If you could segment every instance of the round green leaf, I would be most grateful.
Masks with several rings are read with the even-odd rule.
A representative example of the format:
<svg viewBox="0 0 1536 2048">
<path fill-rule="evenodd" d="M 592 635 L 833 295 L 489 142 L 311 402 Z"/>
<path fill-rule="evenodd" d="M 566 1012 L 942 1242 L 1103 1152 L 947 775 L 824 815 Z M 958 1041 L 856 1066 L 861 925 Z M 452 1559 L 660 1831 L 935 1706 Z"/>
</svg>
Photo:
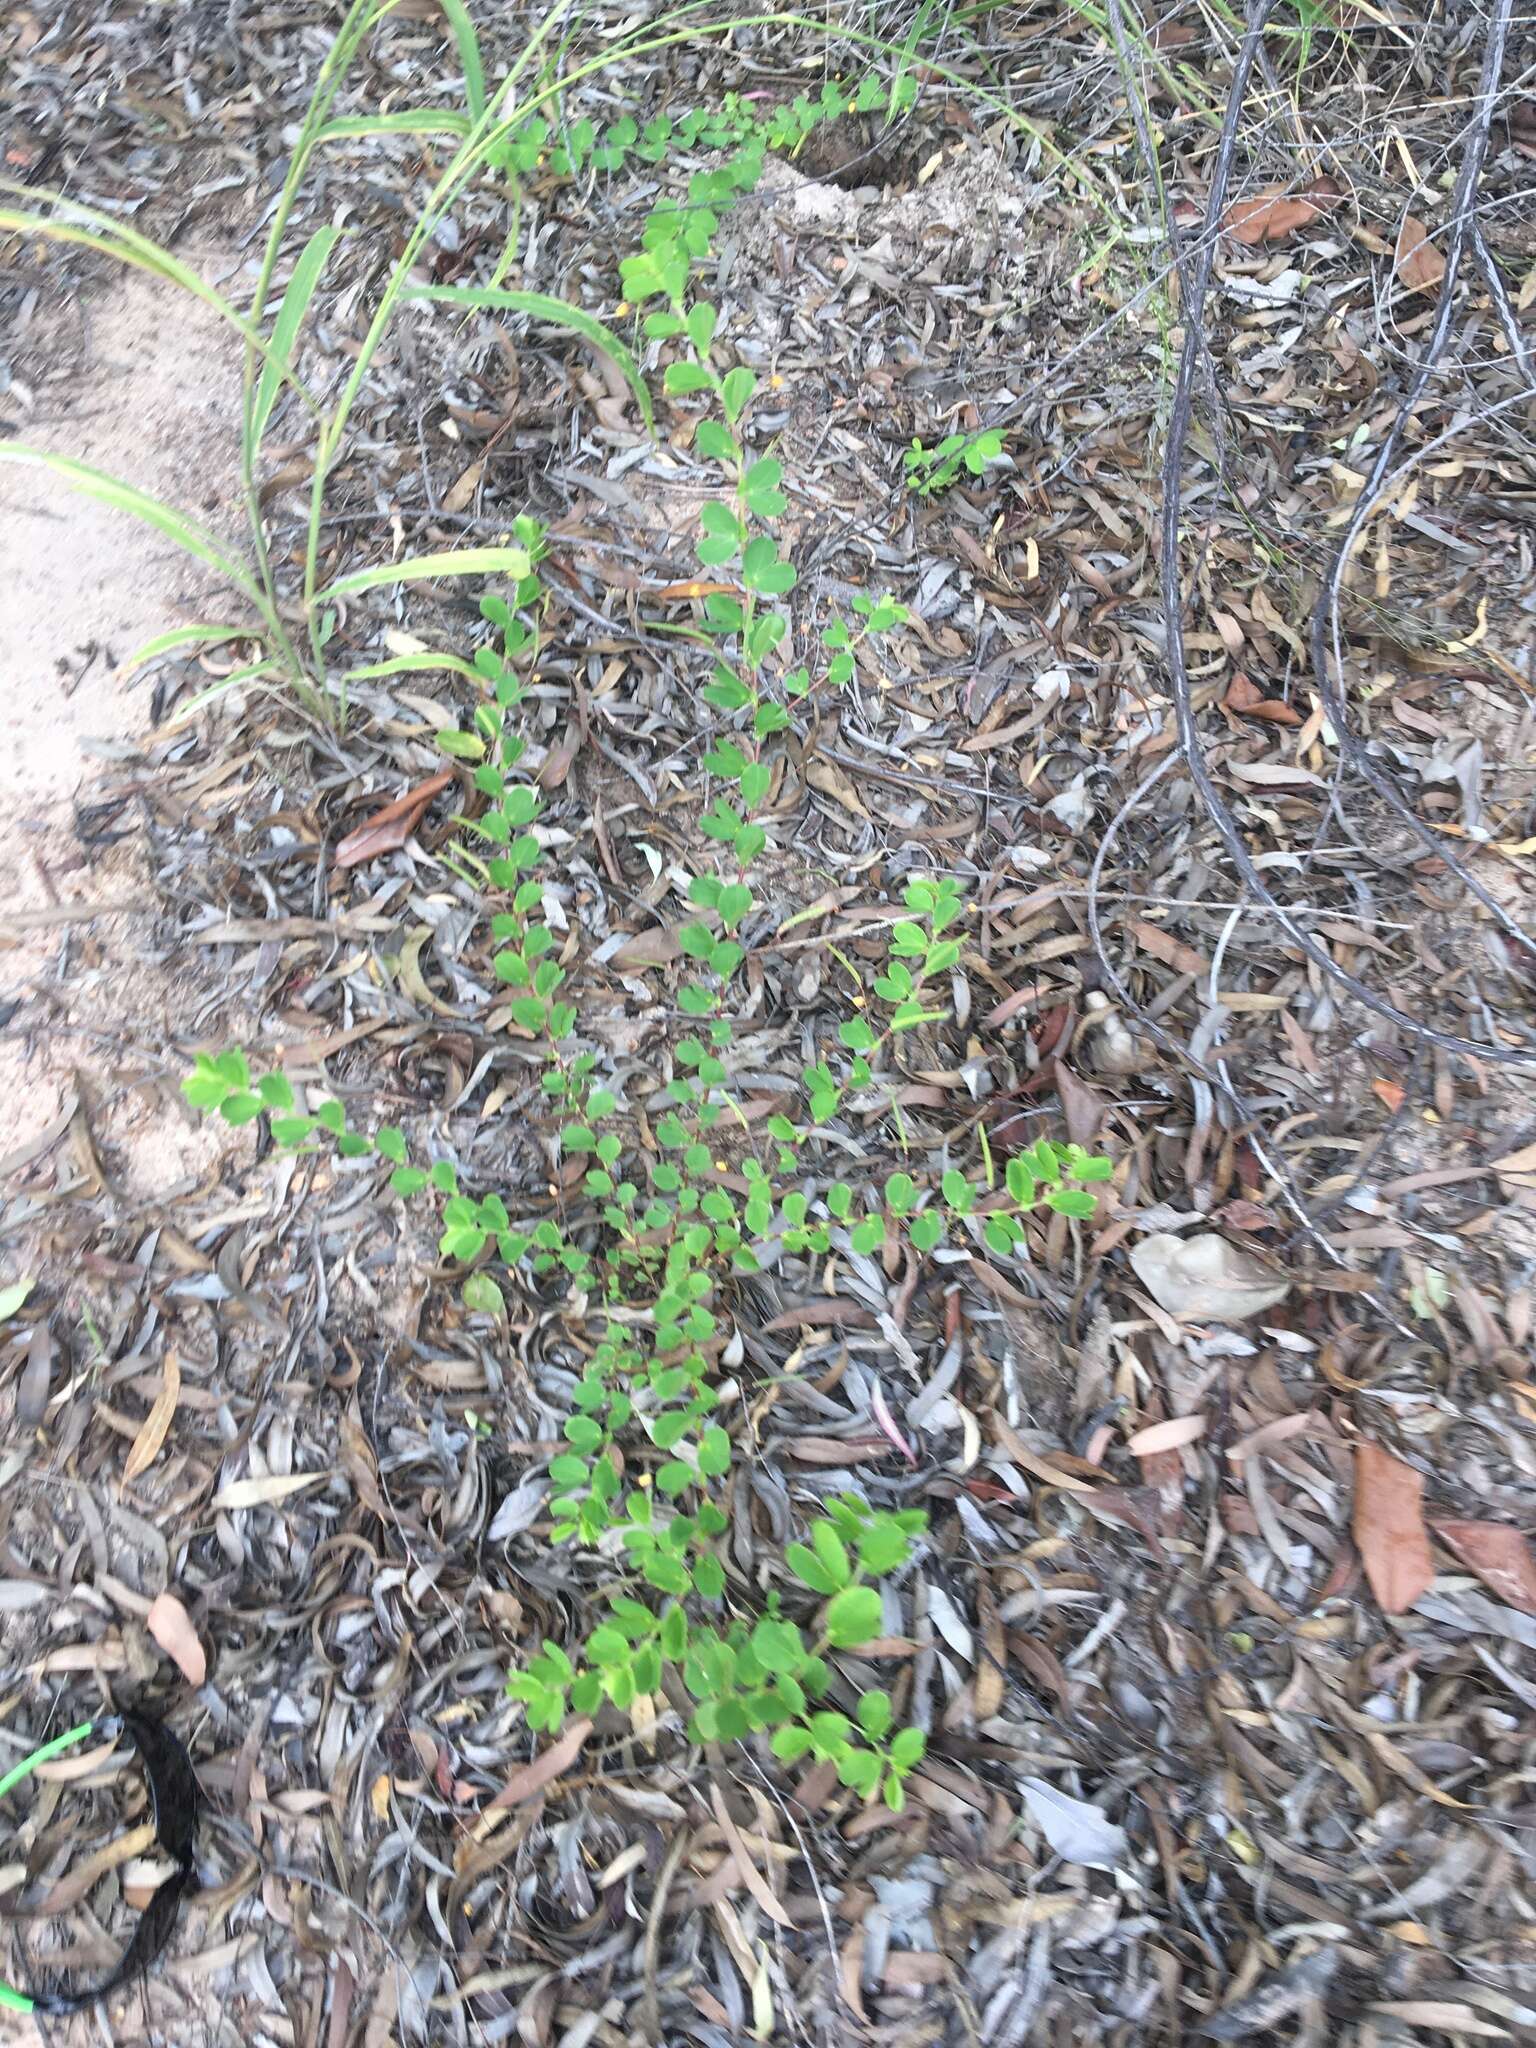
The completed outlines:
<svg viewBox="0 0 1536 2048">
<path fill-rule="evenodd" d="M 698 1461 L 700 1471 L 710 1477 L 719 1477 L 729 1470 L 731 1459 L 731 1442 L 726 1431 L 717 1425 L 711 1425 L 704 1433 L 699 1446 Z"/>
<path fill-rule="evenodd" d="M 871 1640 L 881 1632 L 882 1608 L 879 1594 L 869 1586 L 849 1586 L 833 1598 L 827 1609 L 825 1625 L 828 1639 L 835 1647 L 851 1648 Z"/>
</svg>

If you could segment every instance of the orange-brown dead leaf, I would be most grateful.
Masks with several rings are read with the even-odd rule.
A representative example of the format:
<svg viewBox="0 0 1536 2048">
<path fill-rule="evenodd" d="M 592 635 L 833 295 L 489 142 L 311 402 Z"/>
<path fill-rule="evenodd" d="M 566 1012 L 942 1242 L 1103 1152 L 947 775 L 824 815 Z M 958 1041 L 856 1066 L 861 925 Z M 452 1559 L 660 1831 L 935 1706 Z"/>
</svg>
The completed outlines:
<svg viewBox="0 0 1536 2048">
<path fill-rule="evenodd" d="M 1223 701 L 1223 708 L 1230 712 L 1281 724 L 1295 726 L 1303 723 L 1300 714 L 1282 700 L 1267 698 L 1260 687 L 1246 673 L 1238 672 L 1233 676 Z"/>
<path fill-rule="evenodd" d="M 1429 229 L 1414 216 L 1408 215 L 1404 219 L 1398 235 L 1394 256 L 1396 275 L 1409 291 L 1432 293 L 1438 289 L 1446 271 L 1446 258 L 1437 244 L 1429 238 Z"/>
<path fill-rule="evenodd" d="M 556 745 L 551 748 L 539 768 L 535 778 L 542 789 L 558 789 L 565 783 L 580 747 L 582 735 L 579 725 L 573 722 Z"/>
<path fill-rule="evenodd" d="M 1373 1077 L 1370 1084 L 1373 1092 L 1392 1114 L 1396 1114 L 1402 1109 L 1407 1093 L 1401 1084 L 1393 1080 L 1379 1076 Z"/>
<path fill-rule="evenodd" d="M 176 1664 L 191 1686 L 201 1686 L 207 1675 L 206 1654 L 188 1612 L 177 1597 L 165 1591 L 152 1602 L 145 1619 L 146 1628 L 156 1643 Z"/>
<path fill-rule="evenodd" d="M 103 1876 L 153 1848 L 158 1839 L 155 1821 L 146 1820 L 136 1828 L 108 1843 L 66 1873 L 50 1890 L 33 1912 L 32 1917 L 45 1919 L 71 1910 L 87 1896 Z"/>
<path fill-rule="evenodd" d="M 1208 972 L 1210 963 L 1206 958 L 1166 929 L 1147 920 L 1134 920 L 1130 927 L 1139 948 L 1183 974 L 1201 975 Z"/>
<path fill-rule="evenodd" d="M 123 1474 L 124 1482 L 136 1480 L 147 1470 L 159 1453 L 178 1405 L 181 1383 L 179 1367 L 175 1353 L 168 1350 L 164 1357 L 162 1387 L 131 1445 Z"/>
<path fill-rule="evenodd" d="M 1222 227 L 1236 240 L 1250 247 L 1281 240 L 1307 227 L 1338 203 L 1340 189 L 1332 179 L 1322 176 L 1300 191 L 1291 192 L 1282 187 L 1270 187 L 1248 199 L 1235 202 L 1223 217 Z"/>
<path fill-rule="evenodd" d="M 1436 1520 L 1430 1524 L 1438 1538 L 1507 1605 L 1536 1617 L 1536 1558 L 1523 1532 L 1509 1525 L 1471 1520 Z"/>
<path fill-rule="evenodd" d="M 1375 1443 L 1365 1441 L 1357 1447 L 1353 1531 L 1373 1594 L 1385 1614 L 1406 1612 L 1431 1585 L 1435 1575 L 1423 1513 L 1423 1480 L 1417 1471 Z"/>
<path fill-rule="evenodd" d="M 709 581 L 701 579 L 689 579 L 664 585 L 655 589 L 651 594 L 660 601 L 679 601 L 703 599 L 713 595 L 741 597 L 742 593 L 739 586 L 731 583 Z"/>
<path fill-rule="evenodd" d="M 593 1724 L 589 1718 L 582 1717 L 572 1723 L 555 1743 L 528 1764 L 518 1769 L 484 1809 L 487 1815 L 526 1801 L 568 1770 L 592 1732 Z"/>
<path fill-rule="evenodd" d="M 454 779 L 455 770 L 447 768 L 428 778 L 382 809 L 338 844 L 333 858 L 335 867 L 348 868 L 402 847 L 416 827 L 430 799 Z"/>
</svg>

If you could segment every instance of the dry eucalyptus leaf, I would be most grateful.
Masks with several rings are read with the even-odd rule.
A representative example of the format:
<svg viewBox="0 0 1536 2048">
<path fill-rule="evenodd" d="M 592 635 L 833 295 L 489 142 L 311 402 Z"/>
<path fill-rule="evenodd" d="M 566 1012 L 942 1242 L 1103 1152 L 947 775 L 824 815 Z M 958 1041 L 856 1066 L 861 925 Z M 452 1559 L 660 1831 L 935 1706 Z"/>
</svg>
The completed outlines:
<svg viewBox="0 0 1536 2048">
<path fill-rule="evenodd" d="M 1123 1829 L 1109 1820 L 1098 1807 L 1063 1793 L 1044 1780 L 1026 1776 L 1018 1781 L 1031 1815 L 1043 1833 L 1052 1852 L 1069 1862 L 1110 1869 L 1124 1866 L 1129 1847 Z"/>
<path fill-rule="evenodd" d="M 1385 1614 L 1406 1612 L 1432 1585 L 1435 1575 L 1423 1513 L 1423 1482 L 1421 1474 L 1377 1444 L 1364 1440 L 1357 1448 L 1353 1531 L 1373 1594 Z"/>
<path fill-rule="evenodd" d="M 164 1361 L 162 1387 L 130 1448 L 123 1474 L 125 1483 L 134 1481 L 145 1472 L 159 1454 L 178 1404 L 181 1384 L 179 1368 L 174 1351 L 167 1350 Z"/>
<path fill-rule="evenodd" d="M 611 955 L 612 964 L 621 971 L 667 965 L 681 957 L 681 947 L 676 930 L 657 924 L 627 939 Z"/>
<path fill-rule="evenodd" d="M 41 1423 L 46 1412 L 52 1371 L 53 1348 L 51 1335 L 47 1321 L 39 1321 L 33 1328 L 28 1344 L 27 1362 L 23 1370 L 17 1394 L 16 1419 L 21 1428 L 34 1429 Z"/>
<path fill-rule="evenodd" d="M 162 1592 L 151 1604 L 145 1622 L 148 1632 L 159 1646 L 176 1664 L 191 1685 L 202 1686 L 207 1674 L 206 1654 L 186 1609 L 176 1596 Z"/>
<path fill-rule="evenodd" d="M 1536 1556 L 1522 1531 L 1510 1525 L 1472 1520 L 1435 1519 L 1430 1525 L 1439 1539 L 1507 1605 L 1536 1617 Z"/>
<path fill-rule="evenodd" d="M 1438 244 L 1431 240 L 1427 228 L 1411 214 L 1404 218 L 1397 241 L 1394 258 L 1397 276 L 1409 291 L 1432 293 L 1438 289 L 1446 271 L 1446 258 Z"/>
<path fill-rule="evenodd" d="M 1297 193 L 1276 185 L 1230 206 L 1221 223 L 1226 232 L 1249 247 L 1284 239 L 1308 227 L 1337 202 L 1340 195 L 1337 183 L 1324 175 Z"/>
<path fill-rule="evenodd" d="M 337 844 L 332 863 L 338 868 L 349 868 L 404 846 L 419 824 L 431 799 L 454 780 L 455 771 L 450 767 L 415 785 L 399 798 L 381 808 L 363 824 Z"/>
<path fill-rule="evenodd" d="M 328 1470 L 323 1472 L 241 1479 L 233 1482 L 215 1496 L 211 1504 L 215 1510 L 231 1511 L 272 1505 L 299 1491 L 328 1479 L 332 1475 Z"/>
<path fill-rule="evenodd" d="M 1202 1233 L 1186 1238 L 1160 1233 L 1145 1238 L 1128 1254 L 1134 1271 L 1160 1308 L 1172 1315 L 1227 1322 L 1245 1319 L 1272 1309 L 1287 1298 L 1291 1285 L 1252 1255 L 1213 1233 Z"/>
<path fill-rule="evenodd" d="M 485 1817 L 531 1798 L 563 1774 L 573 1764 L 593 1729 L 593 1723 L 588 1717 L 581 1717 L 566 1728 L 557 1741 L 527 1764 L 514 1771 L 502 1788 L 487 1804 L 482 1821 L 483 1827 Z"/>
</svg>

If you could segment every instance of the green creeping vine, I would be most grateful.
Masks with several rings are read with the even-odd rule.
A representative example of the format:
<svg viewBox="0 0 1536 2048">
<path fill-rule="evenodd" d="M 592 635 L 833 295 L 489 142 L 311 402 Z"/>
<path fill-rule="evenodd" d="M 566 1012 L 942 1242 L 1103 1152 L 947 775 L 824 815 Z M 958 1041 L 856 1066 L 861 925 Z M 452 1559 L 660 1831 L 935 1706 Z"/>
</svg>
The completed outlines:
<svg viewBox="0 0 1536 2048">
<path fill-rule="evenodd" d="M 591 120 L 584 118 L 569 124 L 542 114 L 531 117 L 498 144 L 490 161 L 507 175 L 520 197 L 521 181 L 537 173 L 574 178 L 588 170 L 614 174 L 631 158 L 651 166 L 662 166 L 673 154 L 698 149 L 797 152 L 817 125 L 854 112 L 895 111 L 909 109 L 916 97 L 916 82 L 909 72 L 889 86 L 876 74 L 869 74 L 854 88 L 828 79 L 815 102 L 803 94 L 790 103 L 760 111 L 738 93 L 727 93 L 716 108 L 690 110 L 675 119 L 662 113 L 640 128 L 633 116 L 625 114 L 600 134 Z"/>
<path fill-rule="evenodd" d="M 997 460 L 1003 452 L 1004 433 L 1002 429 L 987 429 L 974 434 L 953 433 L 929 449 L 916 437 L 904 457 L 907 486 L 918 495 L 926 497 L 942 493 L 956 480 L 962 466 L 974 477 L 982 476 L 988 463 Z"/>
<path fill-rule="evenodd" d="M 465 816 L 447 864 L 481 897 L 495 897 L 493 970 L 507 1000 L 487 1021 L 546 1044 L 544 1091 L 565 1159 L 583 1162 L 578 1191 L 543 1214 L 515 1195 L 464 1193 L 451 1162 L 417 1163 L 400 1128 L 353 1132 L 338 1101 L 301 1109 L 283 1072 L 253 1076 L 240 1051 L 200 1055 L 184 1089 L 190 1102 L 237 1125 L 267 1114 L 278 1144 L 385 1160 L 397 1194 L 442 1196 L 440 1253 L 463 1268 L 469 1308 L 504 1318 L 503 1277 L 521 1270 L 591 1310 L 597 1328 L 550 1471 L 552 1541 L 589 1548 L 611 1565 L 606 1617 L 574 1653 L 551 1641 L 510 1682 L 534 1729 L 554 1731 L 568 1711 L 627 1708 L 661 1691 L 670 1668 L 693 1702 L 690 1736 L 708 1743 L 768 1732 L 777 1758 L 830 1760 L 849 1789 L 899 1810 L 925 1741 L 882 1690 L 850 1691 L 834 1662 L 886 1633 L 881 1582 L 907 1566 L 927 1524 L 921 1511 L 883 1512 L 850 1492 L 832 1497 L 783 1559 L 798 1588 L 792 1613 L 777 1590 L 760 1603 L 720 1556 L 733 1460 L 722 1362 L 744 1309 L 736 1283 L 772 1258 L 871 1258 L 903 1237 L 918 1255 L 933 1254 L 953 1231 L 1002 1259 L 1026 1256 L 1030 1219 L 1045 1212 L 1088 1218 L 1111 1162 L 1046 1140 L 1007 1161 L 1000 1182 L 983 1132 L 979 1178 L 952 1165 L 933 1182 L 899 1169 L 877 1186 L 827 1177 L 818 1135 L 855 1091 L 862 1112 L 883 1100 L 904 1149 L 887 1060 L 900 1034 L 949 1016 L 948 984 L 961 959 L 959 883 L 944 875 L 908 879 L 883 969 L 803 1074 L 803 1115 L 775 1114 L 756 1136 L 733 1089 L 731 989 L 752 945 L 769 942 L 748 875 L 769 839 L 760 815 L 775 781 L 774 743 L 811 692 L 847 685 L 866 651 L 909 616 L 896 601 L 861 594 L 822 627 L 818 672 L 776 664 L 790 621 L 776 605 L 797 581 L 771 530 L 786 507 L 781 463 L 748 447 L 754 373 L 715 365 L 718 312 L 689 290 L 724 203 L 754 175 L 778 115 L 757 124 L 728 169 L 694 176 L 685 206 L 658 206 L 621 278 L 648 340 L 670 354 L 662 382 L 669 397 L 706 399 L 693 444 L 721 472 L 722 494 L 704 508 L 697 556 L 717 590 L 703 601 L 713 672 L 700 694 L 719 719 L 704 765 L 722 786 L 699 820 L 716 862 L 691 878 L 678 1005 L 692 1026 L 671 1045 L 666 1109 L 649 1131 L 597 1076 L 597 1054 L 580 1045 L 562 949 L 548 923 L 538 787 L 520 776 L 525 745 L 511 721 L 540 642 L 542 529 L 525 519 L 514 534 L 527 572 L 480 608 L 498 637 L 473 659 L 483 695 L 467 728 L 439 735 L 445 751 L 472 767 L 479 811 Z"/>
</svg>

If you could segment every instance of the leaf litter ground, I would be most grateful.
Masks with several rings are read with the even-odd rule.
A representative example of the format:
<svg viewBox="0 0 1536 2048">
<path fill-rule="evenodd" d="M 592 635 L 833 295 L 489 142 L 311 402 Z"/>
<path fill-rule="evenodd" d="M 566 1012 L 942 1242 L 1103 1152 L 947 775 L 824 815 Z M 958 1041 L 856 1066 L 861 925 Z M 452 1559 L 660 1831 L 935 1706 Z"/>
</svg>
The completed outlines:
<svg viewBox="0 0 1536 2048">
<path fill-rule="evenodd" d="M 787 755 L 741 1050 L 749 1119 L 792 1096 L 806 1018 L 847 1003 L 912 868 L 959 872 L 976 911 L 950 1024 L 902 1044 L 906 1142 L 938 1158 L 1069 1135 L 1118 1161 L 1100 1217 L 1005 1271 L 976 1245 L 924 1280 L 898 1261 L 763 1275 L 745 1353 L 729 1569 L 769 1584 L 793 1517 L 848 1474 L 882 1505 L 926 1505 L 934 1533 L 868 1666 L 933 1733 L 905 1815 L 867 1814 L 826 1777 L 688 1751 L 673 1713 L 531 1740 L 503 1680 L 528 1647 L 584 1625 L 589 1567 L 546 1546 L 543 1479 L 583 1334 L 558 1302 L 515 1296 L 504 1327 L 445 1306 L 432 1232 L 360 1167 L 261 1158 L 250 1132 L 169 1183 L 135 1177 L 119 1118 L 170 1117 L 184 1054 L 235 1038 L 458 1159 L 465 1180 L 559 1200 L 532 1123 L 538 1060 L 501 1022 L 473 910 L 439 859 L 461 791 L 432 788 L 448 694 L 374 685 L 339 741 L 264 699 L 174 723 L 206 672 L 161 678 L 150 735 L 81 798 L 74 855 L 144 896 L 134 920 L 7 924 L 6 1031 L 36 1061 L 67 1019 L 73 1086 L 42 1134 L 6 1160 L 5 1260 L 37 1282 L 0 1357 L 4 1760 L 113 1695 L 152 1700 L 188 1739 L 207 1796 L 196 1892 L 169 1960 L 114 2008 L 114 2031 L 182 2041 L 879 2039 L 900 2042 L 1517 2039 L 1536 2013 L 1528 1775 L 1536 1664 L 1531 1348 L 1536 1219 L 1530 954 L 1446 865 L 1458 855 L 1511 924 L 1532 925 L 1530 341 L 1535 143 L 1509 62 L 1474 200 L 1493 275 L 1469 263 L 1391 494 L 1366 524 L 1332 611 L 1358 762 L 1309 665 L 1309 627 L 1369 468 L 1436 329 L 1436 268 L 1490 22 L 1468 8 L 1429 28 L 1359 8 L 1309 52 L 1271 38 L 1246 96 L 1222 239 L 1202 235 L 1238 38 L 1184 7 L 1133 53 L 1177 223 L 1213 256 L 1187 421 L 1175 401 L 1193 269 L 1174 276 L 1115 47 L 1127 24 L 1026 7 L 944 25 L 938 59 L 1040 125 L 1034 138 L 937 73 L 895 133 L 839 126 L 726 218 L 714 280 L 731 347 L 773 382 L 756 418 L 784 459 L 805 616 L 869 588 L 914 606 L 886 664 L 812 706 Z M 661 1091 L 705 740 L 683 625 L 703 470 L 676 410 L 654 445 L 606 367 L 544 329 L 431 317 L 381 361 L 327 529 L 339 566 L 547 518 L 556 609 L 529 716 L 583 972 L 584 1028 L 638 1101 Z M 20 11 L 0 101 L 7 169 L 139 207 L 139 225 L 244 247 L 326 40 L 305 8 L 199 9 Z M 6 1821 L 12 1971 L 106 1960 L 158 1872 L 85 1857 L 138 1814 L 132 1769 L 68 1758 Z M 534 190 L 520 282 L 611 311 L 652 194 L 627 180 Z M 48 320 L 111 299 L 113 280 L 17 247 L 0 273 L 8 431 L 70 374 Z M 312 217 L 357 213 L 324 345 L 343 352 L 375 257 L 427 169 L 409 142 L 331 160 Z M 766 32 L 622 82 L 644 108 L 820 84 L 821 49 Z M 905 447 L 1004 424 L 1010 464 L 926 504 L 901 487 Z M 473 606 L 454 600 L 348 618 L 349 655 L 471 641 Z M 407 5 L 381 36 L 364 99 L 443 73 L 435 10 Z M 433 282 L 481 277 L 506 227 L 487 195 L 435 249 Z M 891 1133 L 855 1107 L 843 1130 L 850 1175 L 900 1164 Z M 1171 643 L 1157 527 L 1177 489 L 1182 657 Z M 1213 795 L 1276 911 L 1213 829 Z M 131 964 L 151 978 L 127 1006 L 107 996 Z"/>
</svg>

